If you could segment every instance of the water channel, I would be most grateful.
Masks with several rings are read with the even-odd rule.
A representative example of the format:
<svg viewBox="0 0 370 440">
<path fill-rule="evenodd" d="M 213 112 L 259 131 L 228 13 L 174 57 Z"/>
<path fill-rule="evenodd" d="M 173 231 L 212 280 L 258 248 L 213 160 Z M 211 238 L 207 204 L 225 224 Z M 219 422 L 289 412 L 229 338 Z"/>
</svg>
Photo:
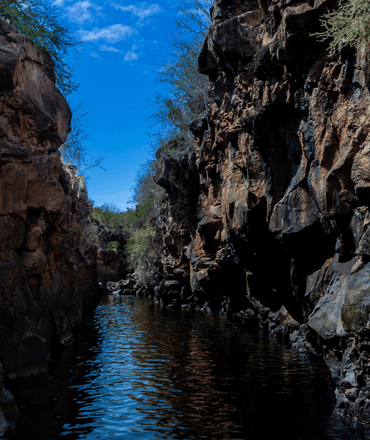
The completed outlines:
<svg viewBox="0 0 370 440">
<path fill-rule="evenodd" d="M 54 355 L 49 374 L 27 382 L 19 381 L 12 391 L 23 415 L 18 431 L 17 440 L 90 439 L 144 440 L 161 439 L 232 439 L 271 440 L 370 439 L 370 432 L 337 421 L 331 417 L 334 401 L 334 390 L 328 370 L 322 362 L 306 359 L 287 347 L 262 335 L 239 328 L 219 317 L 203 313 L 168 310 L 152 305 L 149 299 L 130 297 L 115 298 L 107 297 L 102 302 L 68 349 Z"/>
</svg>

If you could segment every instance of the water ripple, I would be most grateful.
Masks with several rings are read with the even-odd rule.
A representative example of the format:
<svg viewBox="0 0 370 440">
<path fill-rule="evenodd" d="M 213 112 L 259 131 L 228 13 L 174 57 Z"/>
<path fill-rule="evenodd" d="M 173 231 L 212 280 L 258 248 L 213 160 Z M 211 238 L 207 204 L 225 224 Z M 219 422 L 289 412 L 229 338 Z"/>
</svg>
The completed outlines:
<svg viewBox="0 0 370 440">
<path fill-rule="evenodd" d="M 147 299 L 122 298 L 114 300 L 108 299 L 98 307 L 94 316 L 82 331 L 74 344 L 57 358 L 34 411 L 24 409 L 25 416 L 21 424 L 19 439 L 36 440 L 52 440 L 62 436 L 67 439 L 115 439 L 119 440 L 186 439 L 317 440 L 370 439 L 369 433 L 333 421 L 330 416 L 333 406 L 333 390 L 328 371 L 324 365 L 301 358 L 289 349 L 256 334 L 246 332 L 214 316 L 196 313 L 169 311 L 151 307 Z M 28 398 L 34 398 L 36 389 L 40 395 L 40 389 L 31 387 Z M 22 387 L 22 401 L 28 402 Z"/>
</svg>

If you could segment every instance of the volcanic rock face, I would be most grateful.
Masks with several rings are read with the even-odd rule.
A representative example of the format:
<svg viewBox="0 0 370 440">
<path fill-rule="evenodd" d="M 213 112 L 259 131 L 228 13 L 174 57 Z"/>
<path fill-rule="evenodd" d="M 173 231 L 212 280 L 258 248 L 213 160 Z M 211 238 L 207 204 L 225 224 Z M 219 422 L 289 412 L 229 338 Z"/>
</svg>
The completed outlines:
<svg viewBox="0 0 370 440">
<path fill-rule="evenodd" d="M 83 181 L 76 176 L 76 170 L 62 165 L 58 149 L 65 140 L 69 131 L 71 112 L 64 98 L 56 88 L 50 70 L 30 40 L 19 33 L 11 26 L 0 20 L 0 315 L 0 360 L 8 377 L 23 376 L 43 371 L 47 368 L 49 350 L 52 342 L 63 343 L 71 337 L 73 327 L 80 322 L 84 308 L 98 300 L 97 282 L 94 261 L 83 259 L 78 247 L 79 233 L 79 223 L 90 214 L 91 208 Z M 3 406 L 5 391 L 2 387 L 2 370 L 1 366 L 0 397 L 0 410 Z"/>
<path fill-rule="evenodd" d="M 328 1 L 285 1 L 261 2 L 228 0 L 216 0 L 212 13 L 213 21 L 199 56 L 199 71 L 209 75 L 212 82 L 207 124 L 196 120 L 192 125 L 197 139 L 194 155 L 175 164 L 167 161 L 158 182 L 169 192 L 164 208 L 164 233 L 163 272 L 167 280 L 155 294 L 166 303 L 210 308 L 231 314 L 246 325 L 259 323 L 269 327 L 273 333 L 290 332 L 292 342 L 303 350 L 308 347 L 323 354 L 337 383 L 338 412 L 366 421 L 370 415 L 370 107 L 368 60 L 364 52 L 346 48 L 336 57 L 329 57 L 324 44 L 316 41 L 312 34 L 319 29 L 319 18 L 329 5 Z M 167 282 L 177 282 L 176 288 L 167 286 Z"/>
</svg>

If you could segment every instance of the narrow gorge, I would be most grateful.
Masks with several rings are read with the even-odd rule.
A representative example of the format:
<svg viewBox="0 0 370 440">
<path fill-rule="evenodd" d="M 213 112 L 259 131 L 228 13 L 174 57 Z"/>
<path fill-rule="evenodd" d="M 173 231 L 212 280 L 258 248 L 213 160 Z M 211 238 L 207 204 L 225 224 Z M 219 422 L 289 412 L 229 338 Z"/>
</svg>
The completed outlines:
<svg viewBox="0 0 370 440">
<path fill-rule="evenodd" d="M 320 30 L 320 17 L 330 8 L 338 7 L 332 0 L 214 0 L 212 22 L 199 54 L 198 70 L 210 78 L 209 102 L 205 113 L 190 124 L 195 143 L 181 155 L 164 157 L 154 181 L 166 191 L 159 216 L 153 220 L 159 250 L 157 264 L 146 287 L 152 301 L 170 308 L 218 313 L 247 329 L 260 329 L 288 343 L 301 354 L 324 358 L 336 387 L 336 416 L 368 425 L 370 414 L 370 110 L 368 54 L 345 46 L 337 56 L 328 55 L 328 42 L 321 42 L 313 35 Z M 100 302 L 103 284 L 123 278 L 127 274 L 114 251 L 97 249 L 83 233 L 92 226 L 92 208 L 83 178 L 77 175 L 74 167 L 63 164 L 59 150 L 69 134 L 71 113 L 66 100 L 56 87 L 52 61 L 47 55 L 40 56 L 32 40 L 19 34 L 15 28 L 0 19 L 0 372 L 0 437 L 15 429 L 19 413 L 11 395 L 3 385 L 3 376 L 9 381 L 47 371 L 51 349 L 68 344 L 83 317 Z"/>
</svg>

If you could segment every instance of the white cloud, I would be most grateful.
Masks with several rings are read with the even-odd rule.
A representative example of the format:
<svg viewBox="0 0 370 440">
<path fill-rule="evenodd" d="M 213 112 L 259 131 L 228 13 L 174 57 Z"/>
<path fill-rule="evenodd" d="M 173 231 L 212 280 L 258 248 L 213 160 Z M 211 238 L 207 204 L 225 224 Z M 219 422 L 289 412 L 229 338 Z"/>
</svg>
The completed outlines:
<svg viewBox="0 0 370 440">
<path fill-rule="evenodd" d="M 118 53 L 122 53 L 122 51 L 115 48 L 111 46 L 102 45 L 101 47 L 100 45 L 100 51 L 106 51 Z"/>
<path fill-rule="evenodd" d="M 88 0 L 84 0 L 76 3 L 71 6 L 67 7 L 67 13 L 69 20 L 81 24 L 87 21 L 91 21 L 93 19 L 93 15 L 92 11 L 101 11 L 103 8 L 93 3 Z M 57 2 L 64 1 L 62 0 L 56 0 Z"/>
<path fill-rule="evenodd" d="M 127 61 L 133 61 L 138 59 L 139 55 L 140 54 L 137 54 L 133 51 L 127 51 L 124 57 L 124 60 Z"/>
<path fill-rule="evenodd" d="M 116 3 L 112 3 L 112 6 L 116 9 L 127 12 L 130 12 L 135 16 L 139 18 L 139 20 L 142 20 L 152 15 L 162 12 L 162 9 L 160 5 L 156 4 L 149 5 L 146 3 L 139 3 L 136 5 L 123 6 Z"/>
<path fill-rule="evenodd" d="M 87 31 L 83 30 L 79 31 L 82 40 L 86 42 L 93 42 L 101 40 L 104 40 L 110 43 L 115 43 L 123 40 L 130 37 L 133 33 L 137 32 L 129 26 L 124 25 L 120 24 L 115 24 L 100 29 L 95 27 L 92 31 Z"/>
</svg>

